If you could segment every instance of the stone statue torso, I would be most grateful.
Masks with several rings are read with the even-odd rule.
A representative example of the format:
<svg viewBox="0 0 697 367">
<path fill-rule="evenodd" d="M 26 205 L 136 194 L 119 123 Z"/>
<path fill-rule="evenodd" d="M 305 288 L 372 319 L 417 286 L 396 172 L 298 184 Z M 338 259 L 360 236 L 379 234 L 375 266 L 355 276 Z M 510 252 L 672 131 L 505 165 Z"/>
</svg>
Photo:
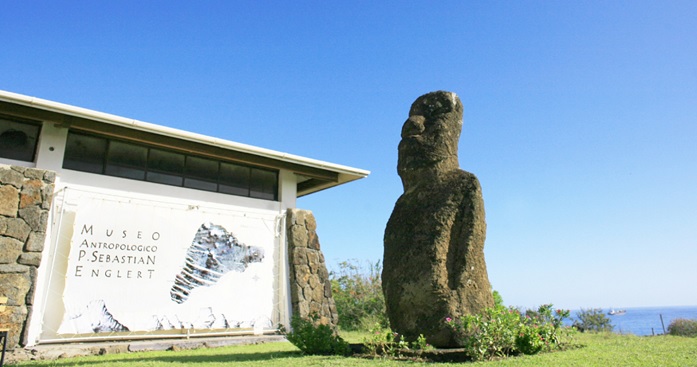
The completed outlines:
<svg viewBox="0 0 697 367">
<path fill-rule="evenodd" d="M 437 347 L 458 347 L 458 341 L 444 321 L 446 317 L 458 317 L 465 314 L 479 313 L 494 305 L 483 252 L 486 230 L 485 216 L 481 188 L 476 176 L 459 168 L 457 148 L 462 121 L 462 104 L 453 92 L 433 92 L 418 98 L 412 105 L 409 116 L 402 129 L 402 139 L 399 146 L 398 172 L 402 180 L 404 192 L 397 201 L 385 230 L 382 282 L 390 325 L 394 331 L 413 341 L 422 333 L 428 342 Z"/>
</svg>

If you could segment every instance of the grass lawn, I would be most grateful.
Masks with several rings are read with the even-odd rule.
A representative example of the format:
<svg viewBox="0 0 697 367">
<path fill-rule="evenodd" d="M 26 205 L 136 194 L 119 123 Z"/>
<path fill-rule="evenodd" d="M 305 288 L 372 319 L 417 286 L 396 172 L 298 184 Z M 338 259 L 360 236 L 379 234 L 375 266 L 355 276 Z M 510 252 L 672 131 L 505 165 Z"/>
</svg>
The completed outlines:
<svg viewBox="0 0 697 367">
<path fill-rule="evenodd" d="M 229 366 L 362 366 L 408 366 L 422 363 L 381 359 L 371 359 L 336 357 L 303 356 L 292 344 L 285 342 L 193 350 L 120 354 L 45 361 L 23 362 L 19 366 L 151 366 L 155 367 L 179 365 L 190 365 L 200 367 Z M 577 334 L 574 342 L 584 347 L 561 352 L 510 358 L 505 360 L 474 363 L 441 363 L 433 365 L 445 367 L 457 365 L 498 367 L 503 366 L 594 366 L 601 367 L 624 366 L 697 366 L 697 338 L 689 338 L 668 336 L 652 337 L 643 337 L 609 334 Z M 348 340 L 354 342 L 362 341 L 361 334 L 347 333 L 342 335 Z"/>
</svg>

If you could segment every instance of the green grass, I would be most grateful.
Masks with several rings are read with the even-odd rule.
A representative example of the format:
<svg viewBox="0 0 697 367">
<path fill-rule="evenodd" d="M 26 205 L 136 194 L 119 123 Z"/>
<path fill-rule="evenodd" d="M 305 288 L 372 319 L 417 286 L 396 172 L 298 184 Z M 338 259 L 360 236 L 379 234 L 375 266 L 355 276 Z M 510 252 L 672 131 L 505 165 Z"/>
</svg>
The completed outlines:
<svg viewBox="0 0 697 367">
<path fill-rule="evenodd" d="M 689 338 L 669 336 L 651 337 L 639 337 L 631 335 L 606 334 L 577 334 L 575 342 L 584 347 L 567 351 L 520 357 L 494 362 L 473 364 L 473 366 L 485 365 L 490 366 L 555 366 L 562 367 L 566 366 L 615 367 L 630 366 L 634 367 L 651 366 L 697 366 L 697 338 Z"/>
<path fill-rule="evenodd" d="M 231 366 L 379 366 L 410 366 L 423 363 L 379 359 L 375 360 L 356 358 L 309 356 L 303 356 L 291 343 L 279 342 L 266 344 L 180 351 L 130 353 L 45 361 L 24 362 L 18 366 L 96 366 L 100 367 L 117 366 L 148 366 L 155 367 L 189 365 L 200 367 Z M 547 367 L 580 366 L 599 367 L 622 366 L 697 366 L 697 338 L 690 338 L 669 336 L 651 337 L 641 337 L 611 334 L 577 334 L 574 342 L 584 347 L 564 351 L 530 356 L 516 357 L 498 361 L 459 364 L 449 363 L 433 364 L 437 366 L 485 366 L 489 367 L 510 366 L 536 366 Z M 362 333 L 344 333 L 343 337 L 352 342 L 362 341 Z"/>
</svg>

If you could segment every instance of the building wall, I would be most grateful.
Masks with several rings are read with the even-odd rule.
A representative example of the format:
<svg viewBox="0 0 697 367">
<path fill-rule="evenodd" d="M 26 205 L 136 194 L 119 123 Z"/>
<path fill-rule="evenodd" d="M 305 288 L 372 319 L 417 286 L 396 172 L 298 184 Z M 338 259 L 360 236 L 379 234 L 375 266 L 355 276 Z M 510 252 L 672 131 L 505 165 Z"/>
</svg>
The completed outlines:
<svg viewBox="0 0 697 367">
<path fill-rule="evenodd" d="M 193 207 L 200 205 L 217 208 L 249 208 L 252 212 L 260 210 L 273 211 L 284 217 L 286 209 L 295 207 L 297 197 L 297 178 L 292 172 L 284 170 L 279 171 L 279 201 L 271 201 L 164 185 L 63 169 L 62 164 L 68 130 L 50 121 L 44 121 L 37 147 L 35 162 L 23 162 L 0 159 L 0 268 L 0 294 L 10 297 L 8 310 L 0 318 L 0 326 L 6 324 L 12 327 L 10 345 L 32 345 L 42 340 L 45 313 L 55 313 L 59 319 L 62 309 L 51 309 L 51 299 L 56 297 L 50 286 L 57 281 L 51 277 L 55 260 L 49 255 L 55 243 L 51 236 L 53 226 L 49 218 L 53 203 L 51 194 L 60 200 L 60 193 L 67 189 L 92 191 L 106 194 L 127 195 L 137 198 L 161 198 L 169 202 L 186 203 Z M 287 279 L 278 283 L 277 307 L 279 323 L 289 325 L 290 301 L 288 280 L 288 261 L 285 243 L 285 227 L 281 226 L 279 236 L 280 241 L 278 263 L 279 279 Z M 38 204 L 30 204 L 29 198 L 33 198 L 31 190 L 37 185 L 37 179 L 43 183 L 40 189 L 42 202 Z M 41 208 L 40 213 L 35 207 Z"/>
<path fill-rule="evenodd" d="M 13 349 L 19 344 L 26 344 L 28 324 L 33 308 L 33 301 L 38 270 L 42 257 L 54 187 L 55 172 L 38 169 L 3 165 L 0 169 L 0 295 L 8 296 L 8 306 L 5 312 L 0 315 L 0 327 L 10 327 L 9 348 Z"/>
<path fill-rule="evenodd" d="M 56 297 L 50 286 L 52 260 L 49 255 L 53 242 L 51 236 L 53 229 L 51 213 L 55 208 L 54 198 L 67 188 L 72 189 L 132 195 L 137 198 L 150 197 L 189 203 L 195 207 L 199 203 L 216 207 L 234 206 L 256 210 L 270 210 L 285 218 L 285 224 L 278 227 L 280 244 L 277 257 L 279 278 L 277 301 L 279 322 L 289 328 L 290 315 L 296 314 L 304 318 L 316 312 L 324 323 L 336 325 L 338 319 L 332 297 L 328 274 L 315 232 L 316 224 L 314 217 L 310 211 L 294 210 L 297 197 L 297 177 L 292 171 L 280 170 L 278 202 L 201 191 L 62 169 L 67 129 L 49 121 L 44 121 L 37 149 L 35 162 L 18 162 L 0 159 L 0 294 L 9 297 L 8 308 L 0 317 L 0 327 L 11 327 L 9 348 L 32 345 L 39 341 L 43 322 L 42 312 L 55 312 L 46 308 L 47 300 Z"/>
</svg>

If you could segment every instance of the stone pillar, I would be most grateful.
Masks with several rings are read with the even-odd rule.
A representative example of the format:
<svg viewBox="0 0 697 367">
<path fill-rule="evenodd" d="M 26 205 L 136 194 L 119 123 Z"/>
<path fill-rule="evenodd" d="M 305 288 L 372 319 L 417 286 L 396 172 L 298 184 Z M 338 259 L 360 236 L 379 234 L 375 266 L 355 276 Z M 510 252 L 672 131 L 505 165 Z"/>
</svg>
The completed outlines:
<svg viewBox="0 0 697 367">
<path fill-rule="evenodd" d="M 31 315 L 38 268 L 40 264 L 48 222 L 49 213 L 54 190 L 55 172 L 15 166 L 0 166 L 0 295 L 8 297 L 8 306 L 4 312 L 0 314 L 0 327 L 10 327 L 8 349 L 13 349 L 18 345 L 27 345 L 28 321 Z"/>
<path fill-rule="evenodd" d="M 293 315 L 305 318 L 313 314 L 318 315 L 320 323 L 336 328 L 338 321 L 338 316 L 333 298 L 329 276 L 316 232 L 316 221 L 311 211 L 295 209 L 288 209 L 286 219 L 288 251 L 289 255 L 291 302 Z"/>
</svg>

